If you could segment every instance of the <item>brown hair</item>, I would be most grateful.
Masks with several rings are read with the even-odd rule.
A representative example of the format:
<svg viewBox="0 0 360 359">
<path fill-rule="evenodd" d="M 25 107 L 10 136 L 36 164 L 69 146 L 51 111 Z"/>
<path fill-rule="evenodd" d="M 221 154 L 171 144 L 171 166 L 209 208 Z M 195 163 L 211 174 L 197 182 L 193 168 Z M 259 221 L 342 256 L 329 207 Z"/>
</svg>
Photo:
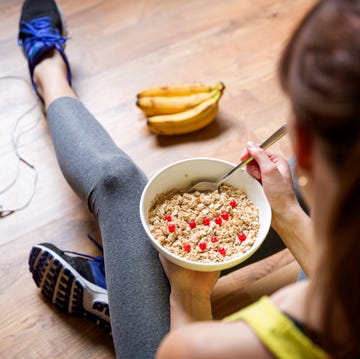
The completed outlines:
<svg viewBox="0 0 360 359">
<path fill-rule="evenodd" d="M 339 192 L 333 205 L 331 218 L 328 219 L 327 236 L 328 244 L 323 263 L 324 268 L 319 279 L 326 283 L 326 290 L 322 316 L 324 335 L 327 340 L 321 344 L 333 357 L 350 358 L 360 357 L 360 281 L 360 0 L 323 0 L 318 2 L 306 16 L 292 36 L 282 55 L 279 69 L 280 81 L 284 90 L 289 96 L 293 112 L 297 120 L 317 138 L 321 139 L 325 145 L 324 155 L 331 166 L 339 184 Z M 332 315 L 335 303 L 340 304 L 350 334 L 345 348 L 337 346 L 336 334 L 333 329 L 336 328 Z"/>
</svg>

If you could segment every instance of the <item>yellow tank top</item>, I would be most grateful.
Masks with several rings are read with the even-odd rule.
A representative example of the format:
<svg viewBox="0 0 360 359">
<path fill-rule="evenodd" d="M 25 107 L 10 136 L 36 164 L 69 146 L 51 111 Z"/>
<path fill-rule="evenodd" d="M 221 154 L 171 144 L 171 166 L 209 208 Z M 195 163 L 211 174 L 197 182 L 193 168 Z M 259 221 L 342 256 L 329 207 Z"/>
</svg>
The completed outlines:
<svg viewBox="0 0 360 359">
<path fill-rule="evenodd" d="M 287 359 L 300 359 L 307 358 L 316 359 L 329 358 L 325 351 L 316 345 L 302 332 L 298 329 L 291 319 L 276 308 L 272 303 L 269 298 L 265 296 L 253 304 L 225 318 L 224 321 L 230 321 L 243 320 L 248 324 L 263 343 L 274 355 L 276 358 Z"/>
</svg>

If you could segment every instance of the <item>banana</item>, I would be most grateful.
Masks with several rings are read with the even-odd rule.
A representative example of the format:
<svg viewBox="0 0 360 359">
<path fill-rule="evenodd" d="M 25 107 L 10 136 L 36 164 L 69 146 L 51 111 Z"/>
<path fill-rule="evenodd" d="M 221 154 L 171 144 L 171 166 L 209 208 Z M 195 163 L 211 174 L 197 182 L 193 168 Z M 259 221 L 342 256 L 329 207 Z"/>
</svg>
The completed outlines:
<svg viewBox="0 0 360 359">
<path fill-rule="evenodd" d="M 201 93 L 211 92 L 216 89 L 222 91 L 225 89 L 224 83 L 220 82 L 214 85 L 194 84 L 185 84 L 173 85 L 157 87 L 152 87 L 144 90 L 137 95 L 138 99 L 144 97 L 152 97 L 159 96 L 163 97 L 180 96 L 184 96 L 196 94 Z"/>
<path fill-rule="evenodd" d="M 141 97 L 137 99 L 136 105 L 148 116 L 172 114 L 188 110 L 207 100 L 211 98 L 217 90 L 213 90 L 210 92 L 204 92 L 183 96 L 179 96 L 169 97 L 161 96 Z"/>
<path fill-rule="evenodd" d="M 222 95 L 222 91 L 216 91 L 211 98 L 188 110 L 179 113 L 167 115 L 150 116 L 147 121 L 147 125 L 152 132 L 162 135 L 175 135 L 184 134 L 196 131 L 210 124 L 215 118 L 218 111 L 218 103 Z"/>
</svg>

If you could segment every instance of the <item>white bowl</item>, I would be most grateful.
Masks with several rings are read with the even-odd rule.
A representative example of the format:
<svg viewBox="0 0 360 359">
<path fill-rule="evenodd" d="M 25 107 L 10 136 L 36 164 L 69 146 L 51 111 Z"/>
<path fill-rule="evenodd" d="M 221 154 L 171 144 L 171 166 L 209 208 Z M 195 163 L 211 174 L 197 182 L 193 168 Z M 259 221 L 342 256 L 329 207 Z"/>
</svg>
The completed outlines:
<svg viewBox="0 0 360 359">
<path fill-rule="evenodd" d="M 164 193 L 172 189 L 183 189 L 200 180 L 216 180 L 236 165 L 229 162 L 212 158 L 191 158 L 174 163 L 162 169 L 152 177 L 144 189 L 140 201 L 140 215 L 142 224 L 153 246 L 169 260 L 174 263 L 185 268 L 201 271 L 214 271 L 226 269 L 237 265 L 253 255 L 263 242 L 269 230 L 271 222 L 271 208 L 262 188 L 258 181 L 256 180 L 244 170 L 237 170 L 226 182 L 226 184 L 245 190 L 248 197 L 259 210 L 259 218 L 260 226 L 256 240 L 249 251 L 234 258 L 221 262 L 207 263 L 188 260 L 178 256 L 165 249 L 154 237 L 149 229 L 148 213 L 156 196 L 161 193 Z"/>
</svg>

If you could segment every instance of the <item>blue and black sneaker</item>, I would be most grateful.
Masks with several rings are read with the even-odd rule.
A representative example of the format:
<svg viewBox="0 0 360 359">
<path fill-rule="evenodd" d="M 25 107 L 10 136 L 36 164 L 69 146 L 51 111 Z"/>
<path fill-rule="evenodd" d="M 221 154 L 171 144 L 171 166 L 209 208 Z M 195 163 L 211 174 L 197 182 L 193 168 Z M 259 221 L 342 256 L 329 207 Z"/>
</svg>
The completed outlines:
<svg viewBox="0 0 360 359">
<path fill-rule="evenodd" d="M 51 244 L 47 243 L 43 243 L 34 246 L 31 250 L 29 258 L 29 268 L 35 282 L 40 289 L 44 297 L 50 301 L 61 311 L 76 316 L 87 317 L 103 327 L 107 332 L 111 332 L 108 299 L 105 277 L 104 262 L 103 257 L 94 257 L 70 251 L 63 251 Z M 72 254 L 77 256 L 70 256 L 67 254 Z"/>
<path fill-rule="evenodd" d="M 71 83 L 71 73 L 70 66 L 64 51 L 65 42 L 68 38 L 64 36 L 64 23 L 59 8 L 54 0 L 26 0 L 23 5 L 20 19 L 18 41 L 19 45 L 23 47 L 24 53 L 28 61 L 31 80 L 35 91 L 37 91 L 37 87 L 33 79 L 33 74 L 35 66 L 39 63 L 43 56 L 52 50 L 57 50 L 61 55 L 67 67 L 67 78 L 70 85 Z"/>
</svg>

